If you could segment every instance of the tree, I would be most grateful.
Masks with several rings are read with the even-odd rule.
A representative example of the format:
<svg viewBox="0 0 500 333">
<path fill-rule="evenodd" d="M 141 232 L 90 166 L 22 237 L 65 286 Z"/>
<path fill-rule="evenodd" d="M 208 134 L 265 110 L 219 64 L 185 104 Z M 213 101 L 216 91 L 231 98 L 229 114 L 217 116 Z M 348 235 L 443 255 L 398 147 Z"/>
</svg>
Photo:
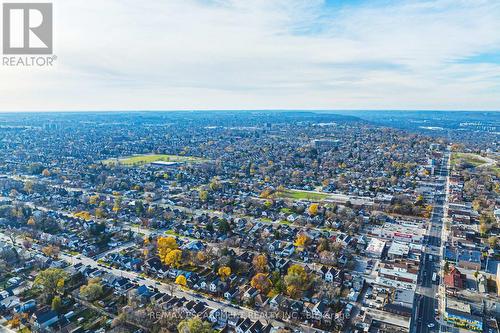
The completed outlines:
<svg viewBox="0 0 500 333">
<path fill-rule="evenodd" d="M 492 236 L 488 238 L 488 243 L 490 247 L 490 248 L 495 249 L 497 246 L 498 240 L 496 236 Z"/>
<path fill-rule="evenodd" d="M 433 206 L 431 205 L 427 205 L 425 208 L 424 216 L 428 218 L 430 217 L 433 209 Z"/>
<path fill-rule="evenodd" d="M 449 274 L 449 273 L 451 270 L 450 265 L 448 261 L 446 261 L 444 265 L 444 272 L 445 274 Z"/>
<path fill-rule="evenodd" d="M 144 205 L 142 201 L 141 200 L 137 200 L 135 203 L 135 209 L 136 213 L 138 216 L 142 215 L 142 214 L 144 211 Z"/>
<path fill-rule="evenodd" d="M 74 214 L 75 217 L 83 219 L 87 221 L 91 219 L 91 214 L 87 211 L 81 211 Z"/>
<path fill-rule="evenodd" d="M 117 195 L 116 197 L 115 195 L 114 204 L 112 209 L 116 214 L 120 209 L 120 208 L 122 200 L 121 196 Z"/>
<path fill-rule="evenodd" d="M 265 188 L 260 194 L 260 198 L 267 199 L 272 196 L 272 190 L 269 188 Z"/>
<path fill-rule="evenodd" d="M 310 240 L 310 239 L 307 234 L 303 233 L 300 233 L 297 237 L 296 241 L 294 243 L 295 246 L 298 247 L 303 248 L 309 244 Z"/>
<path fill-rule="evenodd" d="M 258 273 L 252 278 L 251 282 L 251 286 L 259 290 L 261 293 L 266 294 L 270 291 L 272 287 L 272 283 L 270 279 L 268 278 L 267 274 L 262 273 Z"/>
<path fill-rule="evenodd" d="M 224 233 L 228 233 L 231 229 L 230 224 L 225 219 L 221 219 L 220 221 L 219 219 L 219 227 L 218 225 L 219 232 Z"/>
<path fill-rule="evenodd" d="M 268 261 L 266 256 L 262 254 L 258 254 L 260 255 L 255 255 L 253 259 L 253 264 L 256 271 L 260 273 L 266 272 L 268 269 Z"/>
<path fill-rule="evenodd" d="M 185 276 L 183 275 L 178 275 L 175 281 L 176 285 L 177 284 L 184 287 L 187 285 L 187 280 Z"/>
<path fill-rule="evenodd" d="M 33 226 L 37 223 L 36 222 L 33 216 L 32 216 L 28 219 L 27 224 L 28 225 Z"/>
<path fill-rule="evenodd" d="M 97 204 L 98 198 L 99 200 L 99 195 L 93 195 L 89 197 L 89 204 L 93 205 Z"/>
<path fill-rule="evenodd" d="M 80 297 L 88 301 L 92 301 L 96 300 L 102 296 L 103 292 L 103 288 L 101 284 L 99 279 L 92 279 L 90 280 L 89 280 L 88 284 L 80 287 Z"/>
<path fill-rule="evenodd" d="M 42 247 L 42 252 L 47 256 L 53 258 L 58 258 L 60 251 L 59 247 L 51 245 L 50 245 L 43 248 Z"/>
<path fill-rule="evenodd" d="M 29 180 L 25 182 L 24 187 L 24 191 L 30 194 L 32 193 L 33 189 L 33 182 Z"/>
<path fill-rule="evenodd" d="M 203 251 L 198 251 L 196 255 L 196 259 L 201 263 L 203 263 L 207 260 L 207 256 L 205 252 Z"/>
<path fill-rule="evenodd" d="M 284 279 L 285 281 L 287 293 L 292 297 L 298 297 L 303 291 L 307 289 L 308 275 L 305 271 L 304 267 L 298 264 L 294 264 L 288 268 L 287 274 Z"/>
<path fill-rule="evenodd" d="M 21 319 L 19 314 L 15 314 L 12 319 L 8 321 L 8 323 L 11 327 L 11 328 L 15 329 L 19 327 L 21 323 Z"/>
<path fill-rule="evenodd" d="M 183 320 L 178 324 L 177 329 L 180 333 L 213 333 L 214 331 L 211 327 L 210 323 L 202 321 L 199 317 L 194 317 L 192 318 Z"/>
<path fill-rule="evenodd" d="M 52 310 L 58 312 L 60 311 L 61 307 L 61 300 L 60 296 L 56 296 L 52 299 L 51 306 Z"/>
<path fill-rule="evenodd" d="M 320 253 L 324 251 L 329 251 L 330 249 L 330 241 L 326 238 L 323 237 L 319 239 L 318 242 L 316 249 L 316 252 Z"/>
<path fill-rule="evenodd" d="M 32 240 L 29 238 L 25 238 L 22 243 L 23 247 L 26 249 L 30 249 L 32 246 Z"/>
<path fill-rule="evenodd" d="M 318 203 L 313 203 L 309 206 L 308 211 L 308 213 L 312 216 L 313 216 L 317 215 L 319 207 Z"/>
<path fill-rule="evenodd" d="M 104 210 L 101 208 L 96 208 L 94 213 L 96 218 L 100 219 L 105 217 Z"/>
<path fill-rule="evenodd" d="M 172 250 L 165 256 L 165 260 L 164 263 L 171 266 L 175 268 L 177 268 L 181 266 L 182 256 L 182 251 L 178 249 L 174 249 L 176 250 Z"/>
<path fill-rule="evenodd" d="M 231 275 L 231 268 L 227 266 L 221 266 L 220 268 L 219 266 L 218 272 L 219 278 L 220 276 L 222 280 L 224 280 Z"/>
<path fill-rule="evenodd" d="M 206 202 L 208 199 L 208 191 L 204 190 L 200 190 L 199 193 L 199 198 L 202 202 Z"/>
<path fill-rule="evenodd" d="M 162 262 L 166 262 L 166 258 L 167 254 L 173 250 L 177 249 L 178 247 L 176 240 L 174 237 L 168 236 L 170 237 L 159 237 L 157 241 L 158 256 Z"/>
<path fill-rule="evenodd" d="M 217 191 L 221 186 L 220 182 L 218 178 L 219 177 L 214 177 L 211 181 L 209 185 L 209 188 L 213 191 Z"/>
<path fill-rule="evenodd" d="M 68 278 L 68 274 L 64 270 L 57 268 L 49 268 L 39 273 L 35 279 L 34 283 L 34 287 L 40 287 L 50 301 L 54 295 L 63 291 L 64 285 L 64 281 Z"/>
</svg>

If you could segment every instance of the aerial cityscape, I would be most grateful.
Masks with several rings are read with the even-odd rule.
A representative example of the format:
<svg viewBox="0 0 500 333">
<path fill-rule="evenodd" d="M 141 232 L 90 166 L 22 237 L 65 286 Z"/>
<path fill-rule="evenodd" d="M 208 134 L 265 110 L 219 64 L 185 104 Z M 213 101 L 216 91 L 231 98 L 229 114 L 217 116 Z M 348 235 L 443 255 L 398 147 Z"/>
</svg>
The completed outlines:
<svg viewBox="0 0 500 333">
<path fill-rule="evenodd" d="M 5 332 L 483 332 L 497 332 L 500 311 L 499 226 L 500 217 L 499 114 L 492 112 L 406 112 L 378 113 L 291 111 L 216 111 L 210 112 L 0 113 L 0 325 Z M 397 122 L 401 116 L 412 121 Z"/>
<path fill-rule="evenodd" d="M 0 333 L 500 333 L 500 0 L 2 0 L 0 10 Z"/>
</svg>

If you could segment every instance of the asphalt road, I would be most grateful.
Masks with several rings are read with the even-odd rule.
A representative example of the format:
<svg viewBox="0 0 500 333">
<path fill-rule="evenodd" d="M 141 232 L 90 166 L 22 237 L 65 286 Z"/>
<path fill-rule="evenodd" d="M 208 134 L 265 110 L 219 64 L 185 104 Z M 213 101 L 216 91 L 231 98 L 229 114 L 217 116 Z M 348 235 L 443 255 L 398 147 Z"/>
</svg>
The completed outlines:
<svg viewBox="0 0 500 333">
<path fill-rule="evenodd" d="M 438 276 L 436 281 L 432 281 L 433 274 L 438 275 L 440 268 L 439 264 L 441 259 L 438 249 L 443 245 L 441 241 L 441 235 L 443 224 L 445 197 L 444 192 L 446 185 L 446 178 L 448 174 L 448 170 L 446 166 L 449 156 L 447 153 L 437 174 L 443 178 L 438 180 L 438 184 L 436 188 L 436 195 L 434 199 L 433 210 L 430 221 L 430 226 L 425 241 L 426 251 L 422 257 L 419 274 L 418 287 L 419 292 L 415 297 L 415 304 L 410 326 L 412 332 L 418 333 L 439 332 L 439 324 L 436 320 L 437 312 L 439 308 L 438 294 L 440 281 Z"/>
</svg>

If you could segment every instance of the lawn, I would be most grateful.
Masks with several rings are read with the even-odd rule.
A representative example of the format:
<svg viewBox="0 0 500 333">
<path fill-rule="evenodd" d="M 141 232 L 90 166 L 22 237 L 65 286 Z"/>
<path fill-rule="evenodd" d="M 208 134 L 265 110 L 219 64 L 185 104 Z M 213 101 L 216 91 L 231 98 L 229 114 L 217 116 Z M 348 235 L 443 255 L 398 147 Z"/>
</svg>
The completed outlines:
<svg viewBox="0 0 500 333">
<path fill-rule="evenodd" d="M 296 200 L 301 200 L 320 201 L 324 200 L 330 197 L 328 194 L 319 193 L 307 191 L 299 190 L 287 189 L 287 190 L 280 192 L 276 192 L 277 196 L 284 198 L 286 198 Z"/>
<path fill-rule="evenodd" d="M 171 155 L 163 154 L 146 154 L 144 155 L 137 155 L 126 157 L 118 158 L 114 158 L 103 161 L 103 163 L 108 164 L 119 164 L 129 166 L 142 165 L 147 164 L 158 161 L 171 162 L 196 163 L 201 163 L 206 161 L 206 159 L 190 156 Z"/>
<path fill-rule="evenodd" d="M 500 177 L 500 167 L 497 161 L 497 165 L 489 167 L 488 170 L 490 170 L 498 177 Z"/>
<path fill-rule="evenodd" d="M 475 167 L 479 166 L 486 163 L 488 161 L 481 156 L 476 154 L 470 153 L 453 153 L 451 157 L 451 163 L 453 166 L 457 164 L 460 160 L 462 160 L 468 164 L 469 164 Z"/>
</svg>

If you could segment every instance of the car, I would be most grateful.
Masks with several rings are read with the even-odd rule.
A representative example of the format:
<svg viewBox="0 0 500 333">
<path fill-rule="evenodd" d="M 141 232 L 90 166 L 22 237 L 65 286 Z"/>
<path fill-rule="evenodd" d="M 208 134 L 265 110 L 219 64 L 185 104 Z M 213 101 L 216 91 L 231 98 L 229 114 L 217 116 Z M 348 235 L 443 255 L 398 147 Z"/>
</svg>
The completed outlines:
<svg viewBox="0 0 500 333">
<path fill-rule="evenodd" d="M 428 328 L 432 328 L 436 325 L 433 323 L 428 323 L 427 326 Z"/>
</svg>

